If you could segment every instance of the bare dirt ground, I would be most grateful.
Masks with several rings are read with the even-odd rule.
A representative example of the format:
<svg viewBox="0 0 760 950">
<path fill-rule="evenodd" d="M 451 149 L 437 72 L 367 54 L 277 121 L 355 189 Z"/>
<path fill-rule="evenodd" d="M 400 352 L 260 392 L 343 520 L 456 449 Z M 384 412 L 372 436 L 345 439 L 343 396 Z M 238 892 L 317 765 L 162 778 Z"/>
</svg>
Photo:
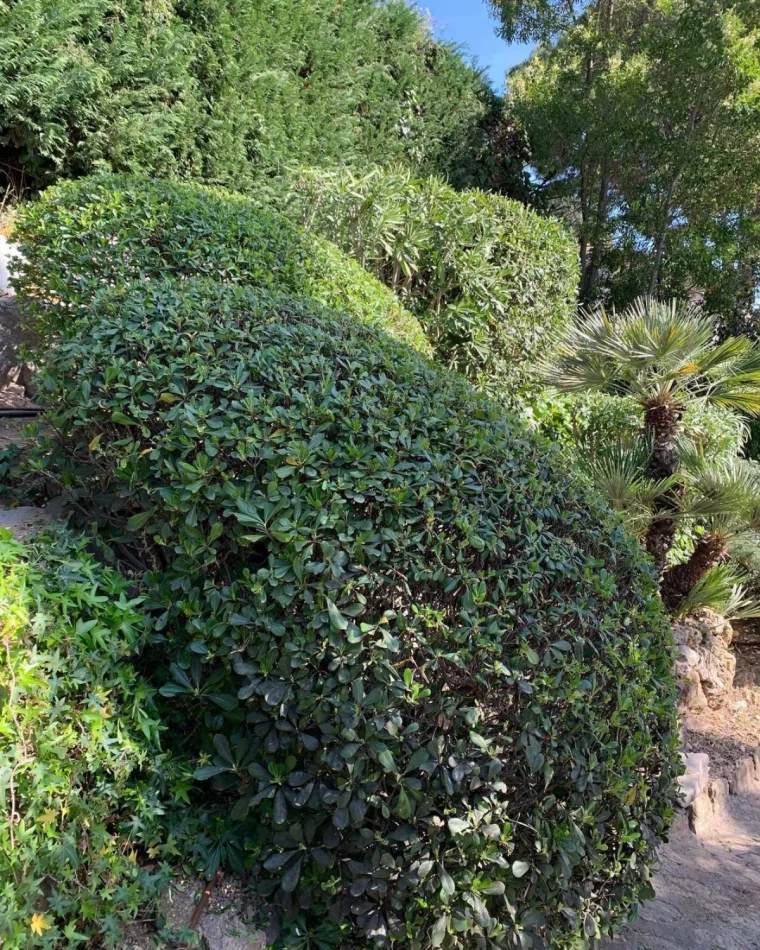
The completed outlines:
<svg viewBox="0 0 760 950">
<path fill-rule="evenodd" d="M 669 843 L 660 849 L 661 864 L 653 882 L 658 897 L 641 909 L 638 921 L 628 926 L 619 938 L 603 943 L 604 950 L 760 950 L 760 792 L 729 797 L 725 813 L 714 817 L 698 836 L 689 829 L 685 814 L 678 819 Z M 722 708 L 688 716 L 684 742 L 685 751 L 709 753 L 711 778 L 731 778 L 739 762 L 760 744 L 760 630 L 756 622 L 740 630 L 732 645 L 737 661 L 735 685 Z"/>
<path fill-rule="evenodd" d="M 719 709 L 689 715 L 685 722 L 686 731 L 684 744 L 686 752 L 707 752 L 710 757 L 710 776 L 730 778 L 739 761 L 760 745 L 760 631 L 756 621 L 739 629 L 731 647 L 737 659 L 736 676 L 733 690 L 728 693 L 726 704 Z"/>
<path fill-rule="evenodd" d="M 25 427 L 34 420 L 30 418 L 19 418 L 5 417 L 0 416 L 0 452 L 7 449 L 12 445 L 17 445 L 22 448 L 27 447 L 31 444 L 32 440 L 24 431 Z"/>
</svg>

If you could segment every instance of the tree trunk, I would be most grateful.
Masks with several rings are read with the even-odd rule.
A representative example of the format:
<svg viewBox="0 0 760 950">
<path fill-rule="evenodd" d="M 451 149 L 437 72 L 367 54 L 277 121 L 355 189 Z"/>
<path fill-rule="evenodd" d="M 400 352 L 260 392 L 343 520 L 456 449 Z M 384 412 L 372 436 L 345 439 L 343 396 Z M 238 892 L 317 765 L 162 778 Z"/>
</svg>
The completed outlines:
<svg viewBox="0 0 760 950">
<path fill-rule="evenodd" d="M 581 220 L 579 232 L 579 251 L 581 275 L 578 294 L 580 300 L 584 301 L 584 294 L 583 289 L 586 285 L 589 262 L 589 245 L 587 232 L 588 216 L 588 204 L 586 179 L 587 175 L 585 163 L 582 163 L 580 173 L 580 198 Z"/>
<path fill-rule="evenodd" d="M 680 407 L 672 401 L 645 404 L 645 426 L 652 439 L 652 452 L 649 462 L 649 476 L 658 481 L 670 477 L 678 471 L 679 461 L 675 444 L 681 413 Z M 652 555 L 659 572 L 664 570 L 668 552 L 673 546 L 676 530 L 676 519 L 667 517 L 669 512 L 677 512 L 681 496 L 681 486 L 675 486 L 672 490 L 662 495 L 656 503 L 654 513 L 657 517 L 652 522 L 646 535 L 646 549 Z"/>
<path fill-rule="evenodd" d="M 601 258 L 602 246 L 602 236 L 604 232 L 604 223 L 606 219 L 610 180 L 609 169 L 609 159 L 605 159 L 602 171 L 594 225 L 593 237 L 590 256 L 583 271 L 579 295 L 581 302 L 589 303 L 593 300 Z"/>
<path fill-rule="evenodd" d="M 674 195 L 687 163 L 686 156 L 678 165 L 665 197 L 662 225 L 655 242 L 655 253 L 648 291 L 650 296 L 655 296 L 658 288 L 660 274 L 668 233 L 671 223 Z M 698 114 L 697 106 L 694 106 L 691 111 L 686 140 L 686 150 L 689 148 L 695 132 Z"/>
<path fill-rule="evenodd" d="M 587 280 L 587 273 L 589 265 L 589 245 L 588 232 L 590 212 L 590 199 L 589 195 L 590 181 L 590 164 L 585 156 L 579 163 L 580 189 L 580 209 L 581 219 L 579 231 L 579 244 L 581 275 L 579 290 L 579 299 L 583 300 L 582 290 Z M 584 95 L 588 96 L 592 87 L 594 74 L 594 58 L 590 55 L 586 58 L 584 84 Z"/>
<path fill-rule="evenodd" d="M 721 535 L 706 533 L 699 539 L 689 560 L 667 570 L 663 576 L 661 590 L 662 599 L 667 609 L 672 612 L 692 590 L 698 581 L 713 567 L 726 557 L 725 539 Z"/>
</svg>

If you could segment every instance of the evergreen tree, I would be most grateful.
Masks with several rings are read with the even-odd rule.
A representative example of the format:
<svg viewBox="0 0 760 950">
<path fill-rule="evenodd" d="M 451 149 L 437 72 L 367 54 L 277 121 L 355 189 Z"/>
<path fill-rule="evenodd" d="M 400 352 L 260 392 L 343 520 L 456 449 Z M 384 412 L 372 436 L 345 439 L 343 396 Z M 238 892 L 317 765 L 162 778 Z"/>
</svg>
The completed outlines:
<svg viewBox="0 0 760 950">
<path fill-rule="evenodd" d="M 0 0 L 0 161 L 15 185 L 37 188 L 58 177 L 110 170 L 195 178 L 241 190 L 258 189 L 288 168 L 302 165 L 403 164 L 427 174 L 443 174 L 459 186 L 495 184 L 508 191 L 512 180 L 511 154 L 501 127 L 501 105 L 485 78 L 454 46 L 435 41 L 421 13 L 399 0 L 191 0 Z"/>
</svg>

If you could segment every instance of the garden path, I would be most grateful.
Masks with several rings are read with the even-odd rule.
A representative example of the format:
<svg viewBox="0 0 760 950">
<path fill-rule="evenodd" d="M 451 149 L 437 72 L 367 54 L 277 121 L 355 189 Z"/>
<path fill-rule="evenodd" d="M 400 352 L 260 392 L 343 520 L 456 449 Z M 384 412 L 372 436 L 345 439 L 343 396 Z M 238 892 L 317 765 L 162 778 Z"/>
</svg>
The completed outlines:
<svg viewBox="0 0 760 950">
<path fill-rule="evenodd" d="M 696 835 L 690 830 L 686 814 L 679 817 L 668 844 L 660 850 L 661 865 L 653 881 L 657 898 L 643 906 L 637 921 L 628 927 L 619 938 L 602 943 L 603 950 L 760 950 L 760 788 L 743 796 L 731 796 L 727 808 Z"/>
</svg>

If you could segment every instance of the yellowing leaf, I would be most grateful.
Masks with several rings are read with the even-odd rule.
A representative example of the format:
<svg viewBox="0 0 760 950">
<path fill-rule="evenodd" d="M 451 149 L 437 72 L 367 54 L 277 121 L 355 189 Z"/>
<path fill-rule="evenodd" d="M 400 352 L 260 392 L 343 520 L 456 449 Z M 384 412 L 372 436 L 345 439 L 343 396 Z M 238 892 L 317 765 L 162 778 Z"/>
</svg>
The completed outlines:
<svg viewBox="0 0 760 950">
<path fill-rule="evenodd" d="M 165 403 L 170 404 L 174 403 L 178 401 L 180 397 L 174 394 L 167 392 L 160 393 L 159 400 Z"/>
<path fill-rule="evenodd" d="M 88 445 L 89 451 L 95 451 L 99 446 L 102 437 L 102 433 L 99 433 L 92 439 Z"/>
<path fill-rule="evenodd" d="M 29 926 L 31 931 L 36 935 L 42 935 L 47 930 L 51 929 L 52 925 L 45 915 L 35 914 L 29 919 Z"/>
<path fill-rule="evenodd" d="M 47 825 L 56 822 L 59 813 L 52 809 L 48 809 L 39 816 L 39 823 L 43 825 Z"/>
</svg>

